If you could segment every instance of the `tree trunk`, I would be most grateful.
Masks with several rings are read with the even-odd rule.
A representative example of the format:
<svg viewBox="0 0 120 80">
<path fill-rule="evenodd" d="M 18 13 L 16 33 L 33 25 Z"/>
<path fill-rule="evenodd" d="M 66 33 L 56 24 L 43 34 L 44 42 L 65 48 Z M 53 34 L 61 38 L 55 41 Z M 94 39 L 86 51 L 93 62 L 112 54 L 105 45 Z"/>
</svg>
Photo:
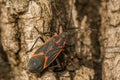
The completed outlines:
<svg viewBox="0 0 120 80">
<path fill-rule="evenodd" d="M 103 2 L 102 7 L 101 14 L 103 14 L 102 19 L 102 29 L 101 27 L 102 39 L 101 43 L 102 45 L 102 49 L 101 49 L 104 56 L 103 59 L 103 80 L 120 80 L 120 56 L 119 52 L 120 54 L 119 48 L 120 50 L 119 46 L 120 26 L 120 0 L 106 0 L 104 1 Z"/>
<path fill-rule="evenodd" d="M 5 0 L 7 1 L 1 0 L 0 3 L 1 11 L 0 16 L 1 14 L 1 23 L 0 28 L 1 32 L 0 39 L 0 64 L 7 63 L 4 65 L 0 66 L 2 70 L 3 75 L 0 75 L 0 79 L 7 80 L 36 80 L 37 77 L 40 80 L 102 80 L 106 80 L 110 79 L 119 80 L 119 63 L 118 65 L 119 59 L 119 51 L 116 52 L 117 49 L 119 49 L 119 44 L 116 43 L 119 38 L 119 28 L 118 30 L 119 22 L 119 18 L 116 17 L 116 15 L 119 17 L 119 4 L 111 4 L 116 2 L 109 1 L 93 0 Z M 41 73 L 43 75 L 38 76 L 37 74 L 31 73 L 27 70 L 27 65 L 32 53 L 44 43 L 40 40 L 37 41 L 31 51 L 26 54 L 26 52 L 30 50 L 35 41 L 40 34 L 35 30 L 34 26 L 36 26 L 40 32 L 52 32 L 45 36 L 41 35 L 45 40 L 45 41 L 53 35 L 52 33 L 56 33 L 60 34 L 61 32 L 65 32 L 69 34 L 68 37 L 65 49 L 62 52 L 57 58 L 63 67 L 62 71 L 56 71 L 61 67 L 53 67 L 59 64 L 55 61 L 46 69 Z M 7 67 L 4 70 L 3 66 Z M 71 47 L 67 47 L 68 44 Z"/>
</svg>

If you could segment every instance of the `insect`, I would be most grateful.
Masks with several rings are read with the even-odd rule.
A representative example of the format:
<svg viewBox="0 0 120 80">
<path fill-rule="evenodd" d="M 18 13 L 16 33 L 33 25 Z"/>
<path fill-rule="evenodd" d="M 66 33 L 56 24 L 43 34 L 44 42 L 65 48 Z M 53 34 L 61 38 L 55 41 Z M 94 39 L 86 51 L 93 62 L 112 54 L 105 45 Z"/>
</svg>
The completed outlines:
<svg viewBox="0 0 120 80">
<path fill-rule="evenodd" d="M 32 55 L 32 56 L 29 61 L 28 65 L 28 69 L 30 72 L 37 73 L 41 72 L 51 64 L 58 56 L 61 52 L 65 46 L 67 37 L 66 38 L 66 33 L 64 32 L 58 35 L 56 32 L 51 38 L 50 38 L 44 42 L 44 44 L 33 54 Z"/>
</svg>

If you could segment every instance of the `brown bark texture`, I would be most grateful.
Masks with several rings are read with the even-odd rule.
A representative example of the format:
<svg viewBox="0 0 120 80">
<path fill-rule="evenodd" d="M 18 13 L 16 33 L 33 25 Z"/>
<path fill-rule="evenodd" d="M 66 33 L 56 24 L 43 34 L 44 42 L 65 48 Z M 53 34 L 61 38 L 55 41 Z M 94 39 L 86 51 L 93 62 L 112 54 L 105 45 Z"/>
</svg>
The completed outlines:
<svg viewBox="0 0 120 80">
<path fill-rule="evenodd" d="M 0 0 L 0 71 L 0 80 L 34 80 L 38 79 L 39 80 L 120 80 L 120 76 L 119 72 L 120 70 L 119 66 L 120 66 L 119 62 L 120 58 L 119 53 L 119 42 L 120 10 L 120 1 L 118 0 L 61 0 Z M 52 36 L 55 32 L 59 34 L 63 32 L 69 33 L 65 48 L 53 63 L 46 68 L 43 72 L 35 74 L 28 71 L 27 65 L 30 59 L 32 54 L 39 48 L 40 48 L 43 43 L 39 38 L 30 52 L 29 51 L 36 40 L 40 35 L 45 41 Z M 49 32 L 45 35 L 41 35 L 35 30 L 34 26 L 36 26 L 39 31 L 43 33 Z"/>
<path fill-rule="evenodd" d="M 119 47 L 120 41 L 119 42 L 120 37 L 119 39 L 120 34 L 119 36 L 120 32 L 120 0 L 105 0 L 105 1 L 103 0 L 101 12 L 102 15 L 103 13 L 102 18 L 102 22 L 101 31 L 102 35 L 101 40 L 100 40 L 102 44 L 100 45 L 102 45 L 101 50 L 103 55 L 105 56 L 103 58 L 102 69 L 103 67 L 102 71 L 103 75 L 102 79 L 105 80 L 120 80 L 120 53 L 119 55 L 120 51 L 120 45 Z"/>
</svg>

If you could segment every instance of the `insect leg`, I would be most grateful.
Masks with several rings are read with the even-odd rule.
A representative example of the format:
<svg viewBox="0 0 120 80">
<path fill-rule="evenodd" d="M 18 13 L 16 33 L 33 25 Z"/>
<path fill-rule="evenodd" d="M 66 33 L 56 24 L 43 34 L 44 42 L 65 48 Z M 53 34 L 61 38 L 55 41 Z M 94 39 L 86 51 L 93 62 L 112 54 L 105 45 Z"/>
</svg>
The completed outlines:
<svg viewBox="0 0 120 80">
<path fill-rule="evenodd" d="M 38 40 L 39 38 L 43 41 L 44 40 L 43 38 L 39 36 L 35 41 L 31 48 L 29 48 L 31 49 L 26 52 L 27 53 L 31 51 Z M 42 39 L 43 39 L 43 40 L 42 40 Z"/>
<path fill-rule="evenodd" d="M 38 33 L 38 34 L 45 35 L 45 33 L 40 32 L 35 26 L 34 27 Z M 43 38 L 40 36 L 38 37 L 43 41 L 41 42 L 45 42 Z"/>
<path fill-rule="evenodd" d="M 38 40 L 40 38 L 43 43 L 45 42 L 43 38 L 40 36 L 35 40 L 35 41 L 31 48 L 29 48 L 31 49 L 26 52 L 27 53 L 31 51 Z M 35 26 L 34 27 L 39 34 L 44 35 L 46 34 L 41 32 L 35 27 Z"/>
<path fill-rule="evenodd" d="M 75 70 L 79 68 L 78 59 L 74 57 L 76 55 L 70 52 L 69 51 L 65 46 L 64 50 L 65 48 L 64 52 L 65 50 L 64 54 L 66 57 L 67 62 L 66 67 L 69 71 L 71 71 Z M 68 55 L 68 53 L 69 53 L 69 54 Z"/>
<path fill-rule="evenodd" d="M 57 64 L 52 63 L 53 66 L 49 67 L 51 69 L 61 67 L 61 65 L 57 57 L 55 60 L 55 61 Z"/>
<path fill-rule="evenodd" d="M 62 62 L 61 64 L 61 60 L 63 63 L 63 59 L 62 61 L 59 57 L 56 59 L 56 61 L 58 68 L 55 68 L 57 69 L 53 71 L 58 72 L 65 70 L 65 67 Z"/>
<path fill-rule="evenodd" d="M 52 32 L 44 32 L 44 33 L 39 31 L 37 28 L 37 27 L 34 26 L 34 27 L 38 33 L 39 34 L 43 35 L 44 37 L 47 33 L 48 34 L 50 35 L 54 33 Z"/>
</svg>

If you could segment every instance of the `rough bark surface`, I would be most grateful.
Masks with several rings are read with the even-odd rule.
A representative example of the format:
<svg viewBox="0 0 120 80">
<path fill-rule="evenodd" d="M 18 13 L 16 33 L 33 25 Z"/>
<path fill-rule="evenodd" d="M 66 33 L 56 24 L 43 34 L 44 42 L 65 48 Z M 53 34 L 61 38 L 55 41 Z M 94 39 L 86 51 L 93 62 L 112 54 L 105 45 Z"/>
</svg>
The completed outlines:
<svg viewBox="0 0 120 80">
<path fill-rule="evenodd" d="M 103 80 L 120 80 L 120 53 L 119 55 L 120 51 L 120 43 L 119 39 L 120 41 L 119 35 L 120 37 L 119 33 L 120 35 L 120 0 L 105 0 L 104 2 L 103 0 L 102 9 L 101 11 L 103 15 L 102 18 L 102 27 L 101 29 L 102 37 L 101 41 L 102 45 L 102 53 L 104 54 L 103 63 Z"/>
<path fill-rule="evenodd" d="M 119 53 L 119 37 L 120 15 L 120 1 L 118 0 L 113 1 L 111 0 L 101 1 L 103 0 L 0 0 L 0 37 L 0 71 L 1 69 L 0 76 L 0 80 L 36 80 L 36 75 L 39 80 L 111 80 L 120 80 L 119 69 L 119 62 L 120 58 Z M 31 73 L 27 70 L 27 64 L 31 56 L 31 54 L 35 52 L 35 50 L 41 46 L 43 42 L 38 40 L 32 50 L 26 54 L 30 49 L 34 43 L 38 36 L 40 36 L 35 29 L 34 26 L 36 26 L 40 32 L 56 32 L 58 33 L 65 32 L 69 33 L 74 32 L 76 33 L 71 34 L 68 39 L 66 44 L 70 46 L 65 48 L 59 56 L 58 59 L 64 68 L 62 71 L 56 71 L 61 67 L 54 67 L 58 63 L 55 61 L 39 76 L 35 74 Z M 45 40 L 49 38 L 52 34 L 44 36 L 41 35 Z"/>
</svg>

